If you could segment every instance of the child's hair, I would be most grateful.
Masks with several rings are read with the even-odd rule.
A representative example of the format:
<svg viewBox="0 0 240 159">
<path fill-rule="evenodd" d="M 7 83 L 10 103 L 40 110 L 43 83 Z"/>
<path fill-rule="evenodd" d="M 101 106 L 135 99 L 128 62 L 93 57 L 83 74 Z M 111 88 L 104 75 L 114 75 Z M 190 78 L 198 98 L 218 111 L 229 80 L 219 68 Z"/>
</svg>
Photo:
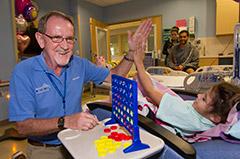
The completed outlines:
<svg viewBox="0 0 240 159">
<path fill-rule="evenodd" d="M 223 82 L 212 87 L 211 92 L 213 96 L 212 97 L 212 101 L 213 109 L 211 113 L 213 113 L 220 116 L 221 118 L 220 124 L 221 123 L 225 123 L 230 110 L 236 103 L 240 101 L 240 87 L 237 86 L 226 82 Z"/>
</svg>

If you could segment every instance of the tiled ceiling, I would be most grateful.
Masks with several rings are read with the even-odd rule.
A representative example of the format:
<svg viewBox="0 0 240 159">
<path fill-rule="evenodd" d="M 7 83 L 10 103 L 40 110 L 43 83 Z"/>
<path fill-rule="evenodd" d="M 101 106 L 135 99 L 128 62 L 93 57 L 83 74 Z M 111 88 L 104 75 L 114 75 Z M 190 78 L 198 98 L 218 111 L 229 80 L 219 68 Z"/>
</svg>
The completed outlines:
<svg viewBox="0 0 240 159">
<path fill-rule="evenodd" d="M 129 0 L 85 0 L 93 4 L 95 4 L 99 6 L 104 7 L 112 5 L 126 2 L 131 1 Z"/>
</svg>

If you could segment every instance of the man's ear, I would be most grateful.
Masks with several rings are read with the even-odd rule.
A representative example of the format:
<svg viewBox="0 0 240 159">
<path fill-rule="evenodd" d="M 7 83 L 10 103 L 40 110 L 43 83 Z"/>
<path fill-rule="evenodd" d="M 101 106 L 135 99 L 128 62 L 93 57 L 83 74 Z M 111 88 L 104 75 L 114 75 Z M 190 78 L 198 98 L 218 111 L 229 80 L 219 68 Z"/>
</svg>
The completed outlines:
<svg viewBox="0 0 240 159">
<path fill-rule="evenodd" d="M 210 114 L 210 120 L 217 124 L 221 122 L 221 117 L 220 116 L 216 114 L 212 114 L 211 116 Z"/>
<path fill-rule="evenodd" d="M 35 35 L 35 37 L 39 45 L 42 49 L 45 47 L 44 39 L 43 38 L 43 34 L 42 34 L 38 32 L 36 32 Z"/>
</svg>

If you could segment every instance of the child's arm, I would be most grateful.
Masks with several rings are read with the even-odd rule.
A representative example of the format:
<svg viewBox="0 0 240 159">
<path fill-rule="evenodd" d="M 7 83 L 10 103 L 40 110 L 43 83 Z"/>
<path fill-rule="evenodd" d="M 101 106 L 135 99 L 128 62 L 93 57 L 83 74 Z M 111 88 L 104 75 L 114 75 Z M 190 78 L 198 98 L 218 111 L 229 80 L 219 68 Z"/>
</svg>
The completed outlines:
<svg viewBox="0 0 240 159">
<path fill-rule="evenodd" d="M 145 54 L 143 50 L 144 50 L 144 44 L 139 44 L 136 51 L 134 55 L 134 63 L 137 69 L 138 77 L 139 81 L 143 88 L 146 93 L 146 95 L 152 99 L 153 101 L 159 105 L 161 100 L 164 93 L 159 91 L 153 87 L 152 81 L 146 72 L 144 66 L 143 61 L 144 57 L 144 53 Z"/>
</svg>

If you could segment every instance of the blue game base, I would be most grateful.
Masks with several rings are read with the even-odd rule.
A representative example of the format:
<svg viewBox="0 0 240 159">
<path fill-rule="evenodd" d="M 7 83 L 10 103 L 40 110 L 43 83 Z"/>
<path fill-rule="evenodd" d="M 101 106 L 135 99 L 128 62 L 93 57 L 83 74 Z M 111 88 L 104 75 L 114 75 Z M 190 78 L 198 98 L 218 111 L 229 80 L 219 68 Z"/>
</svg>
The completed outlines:
<svg viewBox="0 0 240 159">
<path fill-rule="evenodd" d="M 132 143 L 129 147 L 123 150 L 124 153 L 127 153 L 144 149 L 149 148 L 148 144 L 143 144 L 140 139 L 138 121 L 138 96 L 137 82 L 120 76 L 114 75 L 112 75 L 112 113 L 111 120 L 105 123 L 105 125 L 118 123 L 121 126 L 125 127 L 126 130 L 131 134 L 133 138 Z"/>
<path fill-rule="evenodd" d="M 116 124 L 117 122 L 112 116 L 111 119 L 104 124 L 106 126 L 107 125 Z"/>
<path fill-rule="evenodd" d="M 128 147 L 123 150 L 124 153 L 129 153 L 135 151 L 137 151 L 145 149 L 150 148 L 150 146 L 146 144 L 141 143 L 141 141 L 137 141 L 139 142 L 133 142 L 133 144 L 132 145 Z"/>
</svg>

